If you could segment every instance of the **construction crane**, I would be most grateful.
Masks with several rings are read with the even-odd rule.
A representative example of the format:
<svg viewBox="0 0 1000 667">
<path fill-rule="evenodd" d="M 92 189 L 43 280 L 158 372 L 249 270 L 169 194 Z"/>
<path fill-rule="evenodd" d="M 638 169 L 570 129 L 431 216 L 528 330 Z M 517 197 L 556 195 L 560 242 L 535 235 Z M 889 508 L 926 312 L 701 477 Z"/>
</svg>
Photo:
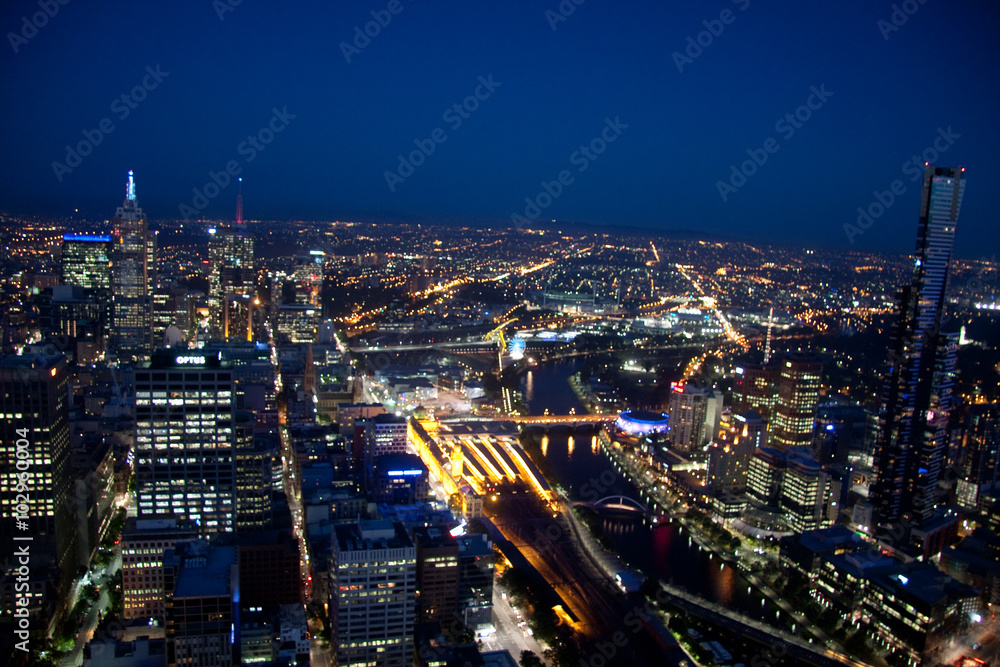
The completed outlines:
<svg viewBox="0 0 1000 667">
<path fill-rule="evenodd" d="M 499 344 L 501 352 L 507 348 L 508 343 L 503 331 L 506 326 L 516 321 L 512 319 L 504 322 L 486 334 L 484 340 L 488 342 L 493 340 L 497 340 Z"/>
</svg>

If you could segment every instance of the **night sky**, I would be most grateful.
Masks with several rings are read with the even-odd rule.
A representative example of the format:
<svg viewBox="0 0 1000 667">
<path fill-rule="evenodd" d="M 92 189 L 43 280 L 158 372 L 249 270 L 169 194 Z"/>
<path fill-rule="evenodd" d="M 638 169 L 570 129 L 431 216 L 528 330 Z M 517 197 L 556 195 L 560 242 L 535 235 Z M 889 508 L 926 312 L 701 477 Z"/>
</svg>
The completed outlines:
<svg viewBox="0 0 1000 667">
<path fill-rule="evenodd" d="M 968 182 L 958 230 L 958 254 L 969 257 L 994 256 L 1000 239 L 995 203 L 1000 177 L 998 115 L 1000 3 L 935 0 L 770 2 L 751 0 L 688 2 L 379 0 L 351 1 L 180 0 L 168 3 L 7 0 L 0 11 L 3 33 L 0 207 L 11 212 L 110 217 L 124 196 L 126 171 L 136 170 L 138 200 L 152 218 L 233 217 L 236 185 L 210 186 L 204 200 L 194 195 L 229 165 L 242 176 L 247 218 L 274 219 L 441 221 L 510 226 L 512 214 L 593 225 L 691 231 L 723 237 L 900 252 L 912 251 L 919 203 L 912 157 L 945 148 L 937 164 L 966 166 Z M 859 205 L 881 215 L 849 240 L 843 225 L 856 223 Z M 50 18 L 38 13 L 48 2 L 59 11 Z M 82 142 L 86 157 L 66 154 Z"/>
</svg>

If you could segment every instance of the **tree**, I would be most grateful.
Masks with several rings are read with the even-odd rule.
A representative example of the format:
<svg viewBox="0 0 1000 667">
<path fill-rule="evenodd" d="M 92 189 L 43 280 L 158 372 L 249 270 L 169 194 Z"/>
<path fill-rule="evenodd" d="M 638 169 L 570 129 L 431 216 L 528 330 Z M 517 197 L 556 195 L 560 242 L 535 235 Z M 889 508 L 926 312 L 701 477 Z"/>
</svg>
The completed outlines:
<svg viewBox="0 0 1000 667">
<path fill-rule="evenodd" d="M 851 653 L 856 654 L 862 654 L 867 655 L 870 650 L 867 640 L 867 636 L 864 630 L 859 628 L 856 632 L 849 637 L 844 644 L 844 648 Z"/>
<path fill-rule="evenodd" d="M 545 667 L 544 662 L 533 652 L 529 650 L 523 650 L 519 661 L 520 667 Z"/>
</svg>

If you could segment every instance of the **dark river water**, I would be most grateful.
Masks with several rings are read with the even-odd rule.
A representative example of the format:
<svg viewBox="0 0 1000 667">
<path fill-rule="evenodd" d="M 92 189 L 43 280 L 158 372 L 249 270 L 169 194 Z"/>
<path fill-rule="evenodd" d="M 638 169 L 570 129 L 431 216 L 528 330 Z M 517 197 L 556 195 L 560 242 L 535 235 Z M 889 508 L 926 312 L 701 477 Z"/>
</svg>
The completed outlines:
<svg viewBox="0 0 1000 667">
<path fill-rule="evenodd" d="M 732 609 L 736 609 L 758 617 L 775 613 L 773 605 L 768 603 L 762 615 L 761 595 L 748 592 L 749 584 L 733 566 L 721 564 L 720 559 L 700 549 L 697 543 L 690 540 L 686 530 L 675 522 L 652 526 L 640 516 L 636 518 L 607 518 L 602 521 L 605 534 L 613 541 L 617 553 L 626 565 L 643 573 L 683 587 L 691 592 Z M 594 491 L 601 496 L 622 495 L 642 501 L 637 491 L 614 468 L 611 462 L 596 446 L 595 430 L 579 428 L 572 432 L 562 429 L 553 429 L 542 442 L 544 454 L 559 478 L 549 482 L 562 485 L 574 500 L 595 501 Z M 578 413 L 585 411 L 566 379 L 578 368 L 578 362 L 561 361 L 541 365 L 523 375 L 521 388 L 532 415 L 542 415 L 547 408 L 551 414 L 566 414 L 574 407 Z"/>
</svg>

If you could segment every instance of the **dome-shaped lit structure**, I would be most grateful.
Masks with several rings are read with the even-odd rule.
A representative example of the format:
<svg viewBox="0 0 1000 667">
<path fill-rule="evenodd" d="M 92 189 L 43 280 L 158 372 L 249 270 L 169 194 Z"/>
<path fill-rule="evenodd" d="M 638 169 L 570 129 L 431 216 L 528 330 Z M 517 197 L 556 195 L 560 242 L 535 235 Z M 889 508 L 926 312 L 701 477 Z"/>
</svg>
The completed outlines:
<svg viewBox="0 0 1000 667">
<path fill-rule="evenodd" d="M 180 328 L 173 324 L 170 324 L 167 328 L 164 334 L 164 346 L 169 348 L 183 343 L 184 339 L 183 333 Z"/>
<path fill-rule="evenodd" d="M 652 433 L 665 433 L 668 428 L 668 416 L 664 413 L 645 411 L 636 411 L 626 410 L 620 414 L 615 424 L 621 431 L 633 436 L 643 436 Z"/>
</svg>

